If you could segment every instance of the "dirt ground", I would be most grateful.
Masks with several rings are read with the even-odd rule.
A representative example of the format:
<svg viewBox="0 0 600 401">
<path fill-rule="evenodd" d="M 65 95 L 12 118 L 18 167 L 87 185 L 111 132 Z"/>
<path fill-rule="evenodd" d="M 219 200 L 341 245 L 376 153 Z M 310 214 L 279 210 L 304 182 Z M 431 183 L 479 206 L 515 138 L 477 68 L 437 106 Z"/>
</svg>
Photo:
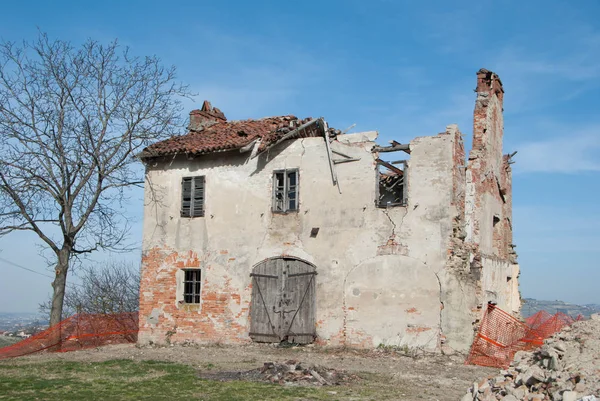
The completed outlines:
<svg viewBox="0 0 600 401">
<path fill-rule="evenodd" d="M 497 371 L 496 369 L 463 365 L 464 355 L 448 356 L 433 355 L 414 357 L 406 356 L 397 351 L 380 349 L 365 351 L 358 350 L 322 348 L 315 346 L 293 347 L 287 348 L 264 344 L 252 344 L 241 346 L 193 346 L 139 347 L 135 345 L 116 345 L 93 349 L 64 353 L 45 353 L 18 358 L 1 363 L 22 364 L 60 360 L 83 362 L 98 362 L 117 359 L 169 361 L 189 365 L 201 372 L 239 372 L 257 368 L 268 362 L 284 362 L 291 359 L 307 365 L 312 364 L 356 374 L 361 379 L 352 384 L 361 388 L 363 394 L 370 394 L 365 399 L 432 400 L 459 400 L 472 383 Z"/>
</svg>

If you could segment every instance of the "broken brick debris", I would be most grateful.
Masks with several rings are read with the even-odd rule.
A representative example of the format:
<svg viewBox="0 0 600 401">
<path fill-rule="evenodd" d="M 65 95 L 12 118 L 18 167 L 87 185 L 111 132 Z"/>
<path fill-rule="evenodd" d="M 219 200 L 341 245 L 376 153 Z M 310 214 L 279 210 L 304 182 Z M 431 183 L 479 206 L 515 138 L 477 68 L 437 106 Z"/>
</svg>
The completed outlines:
<svg viewBox="0 0 600 401">
<path fill-rule="evenodd" d="M 266 362 L 262 367 L 242 372 L 200 372 L 199 377 L 205 379 L 223 381 L 240 380 L 253 381 L 291 385 L 304 385 L 323 386 L 340 385 L 356 381 L 358 377 L 343 371 L 327 368 L 316 365 L 311 365 L 303 366 L 300 362 L 293 360 L 289 360 L 283 363 Z"/>
<path fill-rule="evenodd" d="M 499 400 L 512 401 L 521 400 L 578 401 L 582 400 L 593 401 L 600 397 L 600 315 L 592 315 L 591 320 L 575 322 L 573 325 L 564 327 L 561 331 L 545 341 L 543 346 L 532 352 L 518 351 L 508 369 L 502 370 L 498 374 L 474 383 L 461 401 L 486 401 Z"/>
</svg>

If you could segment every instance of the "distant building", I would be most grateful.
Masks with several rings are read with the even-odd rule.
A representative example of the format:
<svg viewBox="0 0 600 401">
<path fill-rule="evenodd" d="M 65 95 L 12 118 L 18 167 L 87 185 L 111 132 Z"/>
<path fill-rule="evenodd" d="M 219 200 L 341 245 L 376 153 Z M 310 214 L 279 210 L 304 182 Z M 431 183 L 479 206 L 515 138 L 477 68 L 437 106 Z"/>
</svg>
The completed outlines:
<svg viewBox="0 0 600 401">
<path fill-rule="evenodd" d="M 205 102 L 201 110 L 191 111 L 189 133 L 151 145 L 140 156 L 146 166 L 139 341 L 160 343 L 178 341 L 235 343 L 284 341 L 358 347 L 397 346 L 419 347 L 428 350 L 467 350 L 488 301 L 512 313 L 519 314 L 518 268 L 512 237 L 511 155 L 502 155 L 503 129 L 503 87 L 497 74 L 483 69 L 478 72 L 474 118 L 473 147 L 466 158 L 462 135 L 456 125 L 449 125 L 444 132 L 382 147 L 375 144 L 376 131 L 348 134 L 329 128 L 326 120 L 286 116 L 229 122 L 223 113 Z M 381 158 L 392 151 L 400 156 L 385 162 Z"/>
</svg>

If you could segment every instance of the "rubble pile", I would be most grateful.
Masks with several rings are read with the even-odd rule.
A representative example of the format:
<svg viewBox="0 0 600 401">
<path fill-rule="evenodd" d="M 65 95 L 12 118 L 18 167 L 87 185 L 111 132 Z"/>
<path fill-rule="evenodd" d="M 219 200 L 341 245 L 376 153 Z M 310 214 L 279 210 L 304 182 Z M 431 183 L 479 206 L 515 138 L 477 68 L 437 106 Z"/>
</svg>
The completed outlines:
<svg viewBox="0 0 600 401">
<path fill-rule="evenodd" d="M 519 400 L 538 401 L 546 400 L 553 401 L 600 401 L 600 374 L 600 315 L 592 315 L 590 320 L 577 322 L 564 328 L 546 341 L 542 347 L 532 352 L 518 351 L 509 368 L 494 376 L 475 382 L 461 401 L 487 401 L 496 400 L 515 401 Z"/>
<path fill-rule="evenodd" d="M 332 385 L 341 385 L 358 379 L 358 377 L 344 372 L 315 365 L 311 365 L 304 367 L 298 362 L 294 360 L 290 360 L 284 363 L 280 363 L 266 362 L 262 367 L 242 372 L 200 372 L 199 378 L 223 381 L 237 380 L 258 381 L 273 383 L 292 385 L 313 385 L 317 386 Z"/>
</svg>

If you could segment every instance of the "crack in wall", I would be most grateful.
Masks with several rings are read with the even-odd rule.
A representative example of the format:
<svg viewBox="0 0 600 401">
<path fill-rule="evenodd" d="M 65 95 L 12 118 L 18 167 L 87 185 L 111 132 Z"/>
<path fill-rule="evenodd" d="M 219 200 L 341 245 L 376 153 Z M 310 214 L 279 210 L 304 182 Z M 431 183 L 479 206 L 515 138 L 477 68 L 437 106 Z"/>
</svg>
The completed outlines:
<svg viewBox="0 0 600 401">
<path fill-rule="evenodd" d="M 438 340 L 438 344 L 441 350 L 441 337 L 443 334 L 442 323 L 444 304 L 443 300 L 443 296 L 442 285 L 441 280 L 437 272 L 433 270 L 433 268 L 425 262 L 423 263 L 435 276 L 438 283 L 439 291 L 439 300 L 440 304 L 439 315 L 438 329 L 439 331 Z M 412 258 L 416 260 L 416 258 Z"/>
<path fill-rule="evenodd" d="M 384 215 L 386 215 L 392 225 L 392 232 L 390 236 L 391 237 L 395 236 L 395 231 L 397 227 L 395 222 L 393 220 L 389 215 L 389 211 L 386 209 L 384 209 L 383 212 Z M 401 224 L 404 218 L 404 217 L 403 215 L 402 219 Z M 406 216 L 406 213 L 405 214 Z"/>
</svg>

